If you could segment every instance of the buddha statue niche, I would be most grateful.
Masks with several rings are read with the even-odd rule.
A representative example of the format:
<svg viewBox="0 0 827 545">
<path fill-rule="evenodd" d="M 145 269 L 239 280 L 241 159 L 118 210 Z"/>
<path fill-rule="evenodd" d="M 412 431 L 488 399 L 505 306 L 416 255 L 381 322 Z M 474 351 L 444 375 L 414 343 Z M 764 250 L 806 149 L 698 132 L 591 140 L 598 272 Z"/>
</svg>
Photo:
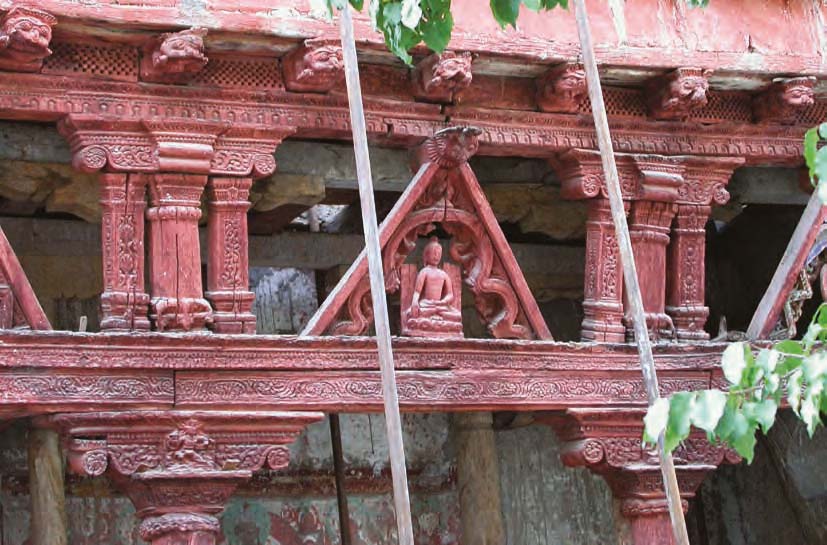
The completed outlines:
<svg viewBox="0 0 827 545">
<path fill-rule="evenodd" d="M 417 272 L 415 265 L 405 265 L 402 269 L 402 288 L 401 292 L 402 312 L 402 335 L 418 337 L 463 337 L 462 326 L 460 287 L 460 272 L 458 267 L 447 263 L 441 269 L 442 248 L 436 237 L 432 237 L 423 250 L 423 268 Z"/>
</svg>

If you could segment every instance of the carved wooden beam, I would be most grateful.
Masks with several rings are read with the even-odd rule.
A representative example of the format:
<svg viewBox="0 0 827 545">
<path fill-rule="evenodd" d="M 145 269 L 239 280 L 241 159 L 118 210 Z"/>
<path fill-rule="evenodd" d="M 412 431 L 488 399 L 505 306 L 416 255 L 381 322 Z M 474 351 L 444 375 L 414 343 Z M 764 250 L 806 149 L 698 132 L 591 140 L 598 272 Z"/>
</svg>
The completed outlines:
<svg viewBox="0 0 827 545">
<path fill-rule="evenodd" d="M 709 87 L 708 81 L 713 71 L 696 68 L 679 68 L 661 77 L 655 78 L 647 84 L 649 115 L 655 119 L 660 120 L 682 120 L 688 117 L 693 111 L 706 106 L 708 101 L 707 94 Z"/>
<path fill-rule="evenodd" d="M 473 55 L 468 52 L 446 51 L 440 54 L 433 54 L 420 61 L 412 73 L 414 96 L 422 101 L 441 103 L 452 103 L 457 93 L 468 87 L 473 80 L 472 69 Z"/>
<path fill-rule="evenodd" d="M 582 64 L 568 63 L 553 68 L 537 79 L 537 90 L 536 99 L 539 109 L 544 112 L 563 113 L 578 113 L 582 104 L 588 99 L 588 94 L 584 69 Z"/>
<path fill-rule="evenodd" d="M 774 80 L 771 86 L 753 99 L 753 114 L 757 123 L 773 123 L 792 124 L 796 122 L 798 115 L 814 105 L 814 88 L 816 81 L 816 77 L 797 77 L 795 78 L 779 78 Z"/>
<path fill-rule="evenodd" d="M 196 543 L 200 545 L 215 545 L 220 529 L 218 515 L 238 485 L 250 479 L 254 472 L 264 467 L 280 471 L 288 466 L 290 457 L 289 446 L 307 425 L 323 418 L 321 413 L 258 412 L 252 413 L 164 411 L 63 414 L 39 419 L 36 425 L 57 430 L 65 437 L 69 468 L 77 474 L 93 477 L 106 473 L 134 504 L 140 523 L 140 537 L 152 545 L 170 545 L 174 543 Z"/>
<path fill-rule="evenodd" d="M 149 82 L 158 83 L 186 83 L 202 70 L 209 60 L 205 54 L 204 38 L 208 30 L 201 28 L 193 28 L 175 33 L 167 33 L 151 40 L 144 46 L 140 69 L 141 80 Z"/>
<path fill-rule="evenodd" d="M 285 86 L 288 90 L 298 92 L 326 93 L 331 90 L 344 79 L 343 53 L 338 41 L 322 40 L 306 40 L 302 45 L 288 53 L 282 60 L 282 66 Z"/>
<path fill-rule="evenodd" d="M 57 19 L 47 12 L 33 7 L 15 6 L 6 15 L 0 25 L 0 70 L 5 70 L 21 72 L 40 72 L 44 59 L 53 53 L 49 48 L 52 36 L 52 27 L 57 24 Z"/>
<path fill-rule="evenodd" d="M 586 467 L 605 478 L 615 498 L 620 500 L 620 513 L 629 524 L 633 545 L 673 544 L 673 536 L 668 506 L 663 487 L 661 471 L 656 451 L 643 448 L 641 438 L 643 431 L 643 410 L 611 409 L 598 411 L 591 409 L 571 409 L 562 414 L 539 415 L 537 420 L 553 427 L 564 444 L 561 457 L 565 465 L 572 467 Z M 723 463 L 739 463 L 741 458 L 732 451 L 719 445 L 711 445 L 703 433 L 693 432 L 673 454 L 679 483 L 684 511 L 688 509 L 688 502 L 695 494 L 705 476 Z"/>
</svg>

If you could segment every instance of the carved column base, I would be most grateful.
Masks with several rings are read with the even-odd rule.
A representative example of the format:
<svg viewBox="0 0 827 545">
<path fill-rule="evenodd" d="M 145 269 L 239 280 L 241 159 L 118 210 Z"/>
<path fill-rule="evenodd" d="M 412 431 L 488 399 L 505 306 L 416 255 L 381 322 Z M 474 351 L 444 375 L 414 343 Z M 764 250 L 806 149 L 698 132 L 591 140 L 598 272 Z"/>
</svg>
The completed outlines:
<svg viewBox="0 0 827 545">
<path fill-rule="evenodd" d="M 624 342 L 626 337 L 626 329 L 622 321 L 622 306 L 614 303 L 598 301 L 584 301 L 583 308 L 585 317 L 582 323 L 581 337 L 583 341 L 602 342 Z"/>
<path fill-rule="evenodd" d="M 321 413 L 275 412 L 149 411 L 121 412 L 55 415 L 36 419 L 35 425 L 58 430 L 65 439 L 69 469 L 87 477 L 108 474 L 114 484 L 133 501 L 140 524 L 140 537 L 152 545 L 215 545 L 220 531 L 218 516 L 237 487 L 264 466 L 277 470 L 286 468 L 289 462 L 289 445 L 308 424 L 324 417 Z"/>
<path fill-rule="evenodd" d="M 208 291 L 205 295 L 212 303 L 214 308 L 212 330 L 217 333 L 234 334 L 254 334 L 256 330 L 256 317 L 250 310 L 254 304 L 255 293 L 244 291 Z"/>
<path fill-rule="evenodd" d="M 703 329 L 709 314 L 709 308 L 705 306 L 684 306 L 676 307 L 667 305 L 666 312 L 672 317 L 678 340 L 699 341 L 704 341 L 709 340 L 709 334 Z"/>
<path fill-rule="evenodd" d="M 102 331 L 135 330 L 150 330 L 150 323 L 145 310 L 149 307 L 150 300 L 149 295 L 145 293 L 132 294 L 116 292 L 105 293 L 101 294 L 101 307 L 103 318 L 100 325 Z"/>
</svg>

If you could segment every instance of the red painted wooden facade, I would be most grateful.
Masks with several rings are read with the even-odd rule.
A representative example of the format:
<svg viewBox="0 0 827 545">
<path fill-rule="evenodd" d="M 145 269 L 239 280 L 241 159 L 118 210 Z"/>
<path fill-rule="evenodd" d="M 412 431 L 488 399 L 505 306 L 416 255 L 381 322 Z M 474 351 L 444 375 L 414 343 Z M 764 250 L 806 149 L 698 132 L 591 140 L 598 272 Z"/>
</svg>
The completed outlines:
<svg viewBox="0 0 827 545">
<path fill-rule="evenodd" d="M 75 169 L 100 174 L 104 279 L 101 298 L 103 334 L 48 332 L 43 316 L 8 243 L 0 238 L 0 308 L 4 330 L 28 323 L 32 331 L 0 332 L 0 416 L 38 415 L 36 423 L 62 433 L 73 470 L 92 476 L 107 473 L 136 505 L 142 537 L 154 545 L 181 543 L 213 544 L 219 527 L 215 517 L 237 484 L 265 465 L 278 470 L 289 463 L 286 445 L 323 411 L 380 411 L 381 399 L 375 342 L 367 337 L 372 317 L 362 255 L 300 337 L 250 337 L 256 329 L 248 280 L 247 214 L 252 181 L 275 172 L 274 150 L 287 137 L 349 140 L 350 129 L 335 27 L 307 15 L 307 6 L 298 3 L 295 19 L 272 21 L 249 1 L 230 12 L 210 3 L 207 29 L 175 2 L 147 0 L 136 6 L 39 0 L 34 7 L 0 0 L 0 118 L 55 123 L 70 145 Z M 583 78 L 565 13 L 545 15 L 525 25 L 526 33 L 497 38 L 491 25 L 473 31 L 475 3 L 459 3 L 457 36 L 442 56 L 418 50 L 414 69 L 385 60 L 362 65 L 369 137 L 377 144 L 417 150 L 418 173 L 381 229 L 388 293 L 403 292 L 403 318 L 417 337 L 396 340 L 400 403 L 407 411 L 539 410 L 566 442 L 565 463 L 586 466 L 607 478 L 639 545 L 671 541 L 659 474 L 651 453 L 640 449 L 640 427 L 645 398 L 623 292 L 622 275 Z M 802 131 L 823 119 L 827 105 L 816 93 L 821 68 L 807 39 L 772 35 L 751 14 L 742 21 L 768 44 L 755 62 L 742 61 L 726 33 L 716 33 L 722 52 L 656 51 L 677 41 L 668 31 L 653 48 L 634 44 L 649 12 L 630 8 L 629 45 L 613 49 L 603 42 L 598 54 L 608 73 L 619 66 L 646 75 L 634 83 L 605 88 L 649 329 L 663 344 L 655 349 L 662 391 L 706 388 L 720 379 L 715 367 L 724 346 L 706 342 L 704 227 L 713 207 L 727 202 L 729 177 L 741 164 L 800 164 Z M 546 158 L 560 179 L 563 198 L 588 200 L 582 344 L 555 344 L 468 162 L 472 154 Z M 405 262 L 418 240 L 438 225 L 452 238 L 439 279 L 458 291 L 460 279 L 470 290 L 491 339 L 461 339 L 442 284 L 435 295 L 417 283 L 419 266 Z M 679 474 L 688 500 L 705 474 L 733 456 L 693 436 L 679 453 Z M 377 35 L 359 18 L 358 33 L 365 58 L 383 55 Z M 701 17 L 726 17 L 712 7 L 710 14 L 684 13 L 684 23 L 702 34 L 709 30 Z M 198 226 L 203 198 L 209 214 L 207 248 L 200 248 Z M 716 73 L 752 81 L 750 89 L 716 85 Z M 603 6 L 595 17 L 599 30 L 619 39 Z M 122 32 L 104 35 L 83 24 L 91 16 Z M 815 17 L 795 2 L 791 9 L 804 24 Z M 780 52 L 780 38 L 789 39 L 794 51 Z M 199 255 L 208 255 L 205 287 Z M 212 38 L 212 32 L 230 34 L 240 40 Z M 782 8 L 771 1 L 762 13 Z M 520 74 L 514 63 L 531 67 Z"/>
</svg>

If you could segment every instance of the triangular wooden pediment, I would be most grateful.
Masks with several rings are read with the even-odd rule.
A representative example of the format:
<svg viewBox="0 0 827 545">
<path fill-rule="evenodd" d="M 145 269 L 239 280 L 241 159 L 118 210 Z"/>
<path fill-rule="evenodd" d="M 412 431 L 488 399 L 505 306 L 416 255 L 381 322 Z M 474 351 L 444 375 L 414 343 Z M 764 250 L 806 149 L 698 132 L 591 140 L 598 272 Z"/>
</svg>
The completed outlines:
<svg viewBox="0 0 827 545">
<path fill-rule="evenodd" d="M 399 292 L 401 285 L 402 267 L 415 246 L 418 238 L 433 231 L 437 224 L 452 237 L 448 252 L 450 259 L 460 267 L 463 282 L 473 294 L 478 314 L 494 338 L 551 339 L 551 335 L 531 294 L 521 270 L 477 179 L 467 162 L 478 148 L 478 130 L 471 128 L 450 128 L 441 131 L 424 143 L 418 154 L 421 165 L 413 179 L 379 229 L 386 289 L 389 294 Z M 303 335 L 362 335 L 367 333 L 373 319 L 368 277 L 367 257 L 364 249 L 305 328 Z"/>
<path fill-rule="evenodd" d="M 26 275 L 3 230 L 0 227 L 0 329 L 23 328 L 29 328 L 35 330 L 52 330 L 51 325 L 34 293 Z"/>
</svg>

